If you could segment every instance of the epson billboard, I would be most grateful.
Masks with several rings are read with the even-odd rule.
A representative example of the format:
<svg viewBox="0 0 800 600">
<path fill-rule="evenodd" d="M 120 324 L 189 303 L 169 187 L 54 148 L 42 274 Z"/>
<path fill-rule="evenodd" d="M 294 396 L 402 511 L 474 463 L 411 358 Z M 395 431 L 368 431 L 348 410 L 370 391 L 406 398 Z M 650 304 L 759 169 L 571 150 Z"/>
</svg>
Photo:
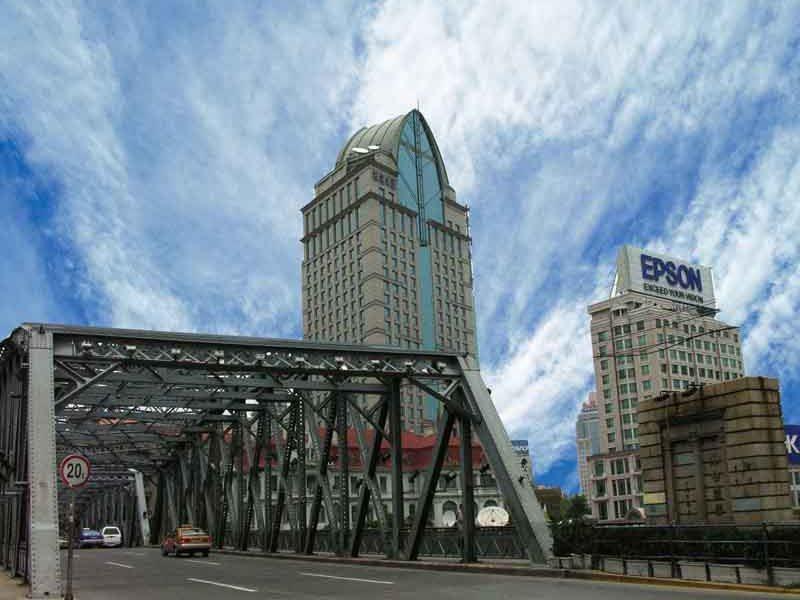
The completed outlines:
<svg viewBox="0 0 800 600">
<path fill-rule="evenodd" d="M 618 292 L 633 291 L 661 297 L 669 300 L 712 308 L 716 307 L 715 302 L 712 273 L 710 267 L 695 265 L 683 260 L 627 245 L 621 248 L 618 256 L 616 288 Z"/>
</svg>

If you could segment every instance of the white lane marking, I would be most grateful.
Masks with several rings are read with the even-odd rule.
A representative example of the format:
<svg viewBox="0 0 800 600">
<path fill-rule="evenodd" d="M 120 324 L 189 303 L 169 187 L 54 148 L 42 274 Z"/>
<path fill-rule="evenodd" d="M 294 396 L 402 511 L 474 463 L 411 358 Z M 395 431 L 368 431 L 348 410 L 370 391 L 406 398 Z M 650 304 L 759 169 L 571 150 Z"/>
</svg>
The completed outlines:
<svg viewBox="0 0 800 600">
<path fill-rule="evenodd" d="M 128 565 L 124 564 L 110 561 L 106 561 L 105 565 L 106 564 L 115 566 L 129 569 L 133 569 L 135 567 Z"/>
<path fill-rule="evenodd" d="M 217 562 L 200 560 L 190 559 L 184 559 L 185 562 L 189 562 L 198 564 L 207 565 L 219 566 L 221 563 Z"/>
<path fill-rule="evenodd" d="M 129 556 L 133 556 L 142 557 L 146 555 L 144 553 L 130 552 L 126 552 L 125 555 Z"/>
<path fill-rule="evenodd" d="M 249 592 L 253 593 L 258 591 L 255 589 L 249 588 L 227 584 L 207 580 L 192 578 L 187 578 L 188 581 L 216 586 L 235 590 L 240 591 Z"/>
<path fill-rule="evenodd" d="M 326 578 L 340 580 L 383 584 L 392 585 L 395 583 L 391 581 L 358 578 L 346 577 L 322 574 L 318 573 L 300 572 L 298 574 L 313 577 Z"/>
</svg>

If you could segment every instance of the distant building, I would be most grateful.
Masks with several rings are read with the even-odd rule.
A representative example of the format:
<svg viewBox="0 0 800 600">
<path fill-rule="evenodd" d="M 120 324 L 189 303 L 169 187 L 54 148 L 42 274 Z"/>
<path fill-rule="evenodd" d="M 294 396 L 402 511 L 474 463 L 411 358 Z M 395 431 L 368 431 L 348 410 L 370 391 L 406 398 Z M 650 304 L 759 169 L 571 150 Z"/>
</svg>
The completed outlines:
<svg viewBox="0 0 800 600">
<path fill-rule="evenodd" d="M 386 121 L 357 130 L 342 147 L 332 170 L 315 185 L 313 199 L 302 208 L 303 222 L 302 303 L 303 337 L 314 341 L 396 346 L 402 348 L 468 353 L 478 358 L 472 279 L 469 209 L 456 201 L 456 193 L 449 181 L 444 163 L 428 122 L 416 109 Z M 411 386 L 402 390 L 404 428 L 420 433 L 425 432 L 426 422 L 435 421 L 437 402 Z"/>
<path fill-rule="evenodd" d="M 599 426 L 599 419 L 596 398 L 596 392 L 590 392 L 587 400 L 583 405 L 576 422 L 576 443 L 580 489 L 582 494 L 590 501 L 592 488 L 589 461 L 590 456 L 597 455 L 601 452 Z"/>
<path fill-rule="evenodd" d="M 592 516 L 602 522 L 623 521 L 643 505 L 639 452 L 638 406 L 640 401 L 666 392 L 688 390 L 694 387 L 741 378 L 745 372 L 738 329 L 716 319 L 716 305 L 711 268 L 690 264 L 685 261 L 625 245 L 619 252 L 614 286 L 610 298 L 589 306 L 596 386 L 600 442 L 600 452 L 589 457 Z"/>
<path fill-rule="evenodd" d="M 403 460 L 403 481 L 404 511 L 408 524 L 413 520 L 437 437 L 433 435 L 421 435 L 407 431 L 402 434 Z M 461 492 L 462 486 L 460 471 L 460 437 L 452 435 L 437 486 L 429 521 L 431 526 L 438 527 L 448 526 L 445 516 L 449 511 L 455 515 L 462 498 Z M 477 439 L 473 438 L 472 447 L 475 514 L 482 508 L 493 506 L 507 508 L 482 448 Z M 348 432 L 347 446 L 350 459 L 349 486 L 351 518 L 355 521 L 364 469 L 363 458 L 355 430 L 351 428 Z M 382 445 L 382 455 L 386 455 L 388 459 L 379 461 L 375 477 L 380 491 L 381 501 L 387 514 L 391 513 L 392 486 L 391 467 L 388 457 L 389 445 L 384 438 Z M 307 465 L 306 492 L 309 497 L 313 497 L 316 486 L 316 475 L 312 474 L 314 466 L 319 460 L 319 455 L 309 447 L 307 451 Z M 336 472 L 328 472 L 328 478 L 337 503 L 339 498 L 340 474 Z M 278 459 L 273 457 L 272 483 L 273 497 L 278 498 Z M 370 504 L 367 522 L 374 523 L 379 519 L 374 506 Z M 334 437 L 331 453 L 331 461 L 338 461 L 338 444 Z M 327 516 L 323 508 L 319 523 L 325 528 L 328 524 Z M 289 528 L 288 511 L 284 515 L 283 529 Z M 365 432 L 367 446 L 372 438 L 373 431 Z"/>
<path fill-rule="evenodd" d="M 535 486 L 535 493 L 538 500 L 544 511 L 547 518 L 551 521 L 561 521 L 561 505 L 564 498 L 562 490 L 558 487 L 540 486 Z"/>
<path fill-rule="evenodd" d="M 793 509 L 796 513 L 800 513 L 800 425 L 785 425 L 785 431 L 786 435 L 785 442 L 789 466 L 790 478 L 790 491 Z"/>
<path fill-rule="evenodd" d="M 737 380 L 708 385 L 695 391 L 671 392 L 644 400 L 639 404 L 640 449 L 644 490 L 644 507 L 648 521 L 655 523 L 725 523 L 746 524 L 787 521 L 792 517 L 785 432 L 782 420 L 778 380 L 761 377 L 746 377 Z"/>
<path fill-rule="evenodd" d="M 528 440 L 511 440 L 512 447 L 514 452 L 518 457 L 520 466 L 525 475 L 532 485 L 534 481 L 533 466 L 529 448 L 529 444 Z"/>
</svg>

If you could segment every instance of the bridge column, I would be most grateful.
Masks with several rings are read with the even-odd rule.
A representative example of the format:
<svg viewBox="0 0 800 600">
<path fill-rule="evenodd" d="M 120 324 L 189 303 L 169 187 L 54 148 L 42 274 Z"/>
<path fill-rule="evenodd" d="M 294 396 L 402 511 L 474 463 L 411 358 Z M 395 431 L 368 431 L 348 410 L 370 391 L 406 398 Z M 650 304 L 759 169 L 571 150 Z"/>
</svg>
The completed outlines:
<svg viewBox="0 0 800 600">
<path fill-rule="evenodd" d="M 401 534 L 404 518 L 404 498 L 402 460 L 402 415 L 400 378 L 393 378 L 390 384 L 389 404 L 391 447 L 391 462 L 392 518 L 391 553 L 393 559 L 401 559 L 402 550 L 401 545 Z"/>
<path fill-rule="evenodd" d="M 145 494 L 143 476 L 139 470 L 134 472 L 134 479 L 136 499 L 135 498 L 136 516 L 139 521 L 139 527 L 143 545 L 149 544 L 150 538 L 150 521 L 147 512 L 147 504 Z"/>
<path fill-rule="evenodd" d="M 475 526 L 474 481 L 472 447 L 472 424 L 470 418 L 461 418 L 459 422 L 461 435 L 460 446 L 462 497 L 463 534 L 462 553 L 462 561 L 466 563 L 476 562 L 477 558 L 475 546 Z"/>
<path fill-rule="evenodd" d="M 263 519 L 264 525 L 262 540 L 262 550 L 266 553 L 269 549 L 269 543 L 271 531 L 272 519 L 272 463 L 273 455 L 272 416 L 269 411 L 265 411 L 264 416 L 264 431 L 263 429 L 265 454 L 264 479 L 263 487 L 264 491 Z"/>
<path fill-rule="evenodd" d="M 339 531 L 339 541 L 336 554 L 342 556 L 347 552 L 349 545 L 350 523 L 349 482 L 349 458 L 347 444 L 348 421 L 347 416 L 347 400 L 343 394 L 337 392 L 335 399 L 337 410 L 337 438 L 340 482 Z"/>
<path fill-rule="evenodd" d="M 27 572 L 30 585 L 30 598 L 37 599 L 61 597 L 60 555 L 58 549 L 58 527 L 54 393 L 53 336 L 42 327 L 30 329 L 28 357 L 29 361 L 28 378 L 28 420 L 27 424 L 29 465 L 28 470 L 29 505 L 28 565 Z"/>
<path fill-rule="evenodd" d="M 532 563 L 544 563 L 553 553 L 553 540 L 542 509 L 536 498 L 534 489 L 520 467 L 518 458 L 514 455 L 507 432 L 492 401 L 488 390 L 480 375 L 478 367 L 473 358 L 458 358 L 463 374 L 463 386 L 464 400 L 480 419 L 473 425 L 507 505 L 512 522 Z"/>
</svg>

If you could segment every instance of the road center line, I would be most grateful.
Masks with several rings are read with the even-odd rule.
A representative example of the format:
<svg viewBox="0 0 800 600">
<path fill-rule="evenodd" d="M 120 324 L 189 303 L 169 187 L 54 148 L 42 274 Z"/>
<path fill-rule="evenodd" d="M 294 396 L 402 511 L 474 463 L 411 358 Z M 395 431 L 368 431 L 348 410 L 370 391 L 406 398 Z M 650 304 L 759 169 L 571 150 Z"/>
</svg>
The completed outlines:
<svg viewBox="0 0 800 600">
<path fill-rule="evenodd" d="M 207 580 L 192 578 L 187 578 L 187 580 L 193 582 L 197 583 L 201 583 L 240 591 L 253 593 L 258 591 L 255 589 L 249 588 L 227 584 Z"/>
<path fill-rule="evenodd" d="M 384 584 L 389 585 L 393 585 L 394 581 L 377 580 L 360 578 L 356 578 L 339 576 L 329 575 L 317 573 L 300 572 L 297 574 L 313 577 L 326 578 L 338 580 L 352 581 L 370 583 Z"/>
<path fill-rule="evenodd" d="M 106 561 L 105 565 L 106 564 L 115 566 L 129 569 L 133 569 L 135 567 L 128 565 L 124 564 L 110 561 Z"/>
<path fill-rule="evenodd" d="M 209 565 L 218 566 L 222 563 L 216 562 L 191 559 L 184 559 L 185 562 L 189 562 L 204 565 Z"/>
</svg>

